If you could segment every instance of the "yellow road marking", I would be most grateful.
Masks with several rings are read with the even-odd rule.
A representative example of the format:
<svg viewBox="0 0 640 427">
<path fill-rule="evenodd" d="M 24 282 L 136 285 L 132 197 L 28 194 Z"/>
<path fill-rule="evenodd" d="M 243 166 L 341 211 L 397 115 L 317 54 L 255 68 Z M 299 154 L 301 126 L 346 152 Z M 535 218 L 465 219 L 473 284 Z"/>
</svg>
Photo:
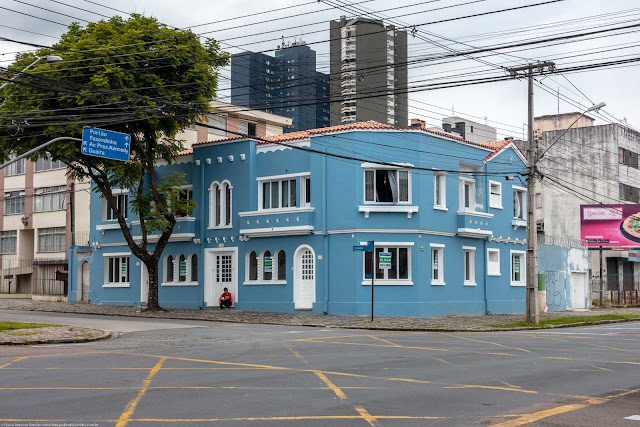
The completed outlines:
<svg viewBox="0 0 640 427">
<path fill-rule="evenodd" d="M 640 365 L 640 362 L 636 362 L 620 361 L 604 361 L 600 363 L 605 363 L 622 364 L 639 365 Z"/>
<path fill-rule="evenodd" d="M 26 356 L 22 357 L 18 357 L 2 365 L 0 365 L 0 369 L 6 368 L 7 367 L 16 362 L 29 358 L 31 356 Z"/>
<path fill-rule="evenodd" d="M 436 356 L 429 356 L 433 359 L 446 364 L 449 365 L 451 364 L 447 361 L 443 359 L 435 357 Z"/>
<path fill-rule="evenodd" d="M 279 387 L 225 386 L 151 386 L 147 389 L 229 389 L 252 390 L 329 390 L 329 387 Z M 129 387 L 1 387 L 0 391 L 40 390 L 138 390 L 143 388 L 142 386 L 138 387 L 133 386 Z M 341 388 L 348 389 L 384 389 L 387 387 L 346 386 Z"/>
<path fill-rule="evenodd" d="M 360 406 L 355 406 L 356 411 L 361 415 L 363 419 L 364 419 L 373 427 L 380 425 L 376 422 L 376 418 L 371 415 L 364 407 Z"/>
<path fill-rule="evenodd" d="M 283 344 L 296 358 L 301 359 L 304 363 L 308 365 L 309 363 L 301 354 L 294 349 L 288 344 L 287 343 L 283 343 Z"/>
<path fill-rule="evenodd" d="M 505 381 L 499 381 L 502 383 L 510 387 L 521 389 L 522 387 L 509 383 Z"/>
<path fill-rule="evenodd" d="M 478 340 L 466 337 L 448 334 L 449 333 L 439 333 L 440 334 L 448 336 L 455 338 L 466 340 L 479 343 L 489 344 L 503 348 L 505 348 L 524 352 L 531 353 L 531 351 L 525 349 L 514 347 L 509 346 L 489 341 L 479 340 Z"/>
<path fill-rule="evenodd" d="M 372 335 L 367 335 L 367 336 L 377 340 L 394 346 L 401 347 L 402 347 L 401 345 L 393 343 L 387 340 L 385 340 L 376 336 Z"/>
<path fill-rule="evenodd" d="M 522 414 L 517 418 L 505 422 L 492 425 L 492 427 L 515 427 L 531 423 L 542 419 L 561 414 L 585 408 L 586 407 L 603 404 L 613 399 L 625 396 L 629 394 L 638 393 L 640 389 L 635 390 L 628 390 L 622 393 L 604 398 L 600 398 L 594 397 L 586 399 L 584 402 L 574 404 L 564 405 L 546 410 L 528 414 Z"/>
<path fill-rule="evenodd" d="M 594 368 L 592 369 L 578 369 L 580 368 L 573 369 L 569 369 L 569 371 L 584 372 L 596 372 L 601 371 L 612 372 L 616 372 L 613 370 L 602 367 L 595 366 L 590 364 L 589 367 Z"/>
<path fill-rule="evenodd" d="M 542 357 L 545 359 L 563 360 L 575 360 L 575 359 L 564 357 Z"/>
<path fill-rule="evenodd" d="M 338 415 L 334 416 L 299 416 L 277 417 L 254 417 L 232 418 L 214 418 L 192 419 L 174 419 L 152 418 L 140 418 L 130 419 L 134 422 L 175 422 L 179 423 L 198 422 L 236 421 L 287 421 L 310 420 L 337 420 L 360 419 L 364 418 L 360 415 Z M 400 420 L 404 419 L 409 420 L 431 420 L 444 419 L 449 417 L 417 416 L 375 416 L 374 419 L 396 419 Z"/>
<path fill-rule="evenodd" d="M 162 357 L 151 370 L 146 379 L 144 380 L 143 385 L 138 394 L 130 401 L 125 410 L 121 415 L 115 427 L 122 427 L 126 426 L 135 410 L 135 409 L 149 387 L 152 378 L 157 374 L 164 363 L 167 357 Z"/>
<path fill-rule="evenodd" d="M 373 347 L 396 348 L 412 349 L 425 350 L 444 352 L 449 352 L 452 351 L 448 349 L 434 348 L 428 347 L 408 346 L 396 345 L 398 344 L 389 345 L 365 343 L 340 342 L 335 341 L 323 341 L 317 343 L 340 344 L 344 345 L 367 346 Z"/>
<path fill-rule="evenodd" d="M 312 372 L 317 375 L 331 390 L 333 390 L 337 397 L 341 399 L 342 400 L 346 400 L 347 398 L 343 391 L 327 378 L 322 372 L 315 370 Z"/>
<path fill-rule="evenodd" d="M 490 386 L 476 385 L 472 385 L 466 384 L 468 385 L 445 386 L 442 388 L 447 389 L 485 389 L 496 390 L 511 391 L 523 393 L 533 394 L 537 394 L 537 391 L 530 390 L 526 390 L 521 388 L 508 387 Z"/>
</svg>

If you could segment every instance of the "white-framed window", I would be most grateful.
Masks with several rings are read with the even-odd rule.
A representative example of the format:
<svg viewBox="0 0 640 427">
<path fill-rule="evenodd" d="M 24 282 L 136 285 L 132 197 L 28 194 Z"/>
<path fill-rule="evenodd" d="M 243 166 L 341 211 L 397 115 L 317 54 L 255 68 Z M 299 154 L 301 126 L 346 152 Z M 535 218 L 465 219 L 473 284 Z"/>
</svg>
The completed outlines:
<svg viewBox="0 0 640 427">
<path fill-rule="evenodd" d="M 445 285 L 444 276 L 444 249 L 445 245 L 432 243 L 431 245 L 431 270 L 432 274 L 431 279 L 431 285 Z"/>
<path fill-rule="evenodd" d="M 11 192 L 4 192 L 5 200 L 5 208 L 4 215 L 11 215 L 20 214 L 25 212 L 25 206 L 24 208 L 25 200 L 25 191 L 15 191 Z"/>
<path fill-rule="evenodd" d="M 165 256 L 164 267 L 164 278 L 163 283 L 170 283 L 175 282 L 175 272 L 174 257 L 169 254 Z"/>
<path fill-rule="evenodd" d="M 105 287 L 129 287 L 129 262 L 130 258 L 129 255 L 121 256 L 105 255 Z"/>
<path fill-rule="evenodd" d="M 215 126 L 213 127 L 208 127 L 208 133 L 221 136 L 226 136 L 227 124 L 227 116 L 220 114 L 212 114 L 207 116 L 209 126 Z"/>
<path fill-rule="evenodd" d="M 502 183 L 495 181 L 489 181 L 489 193 L 490 191 L 489 202 L 490 208 L 503 209 L 502 202 Z"/>
<path fill-rule="evenodd" d="M 526 189 L 519 187 L 513 187 L 513 196 L 514 200 L 513 209 L 513 214 L 514 218 L 523 220 L 527 220 L 527 194 Z"/>
<path fill-rule="evenodd" d="M 27 160 L 23 158 L 11 164 L 5 168 L 5 176 L 13 176 L 25 174 L 26 161 Z M 17 157 L 15 153 L 11 153 L 8 160 L 12 160 Z"/>
<path fill-rule="evenodd" d="M 34 189 L 34 212 L 43 212 L 61 210 L 65 210 L 66 186 L 56 186 L 54 187 L 38 188 Z"/>
<path fill-rule="evenodd" d="M 475 271 L 475 258 L 476 248 L 474 247 L 463 246 L 463 262 L 464 286 L 476 286 Z"/>
<path fill-rule="evenodd" d="M 251 251 L 247 253 L 246 260 L 245 277 L 247 282 L 250 281 L 258 281 L 258 259 L 257 255 L 255 251 Z"/>
<path fill-rule="evenodd" d="M 186 282 L 188 277 L 187 270 L 188 266 L 187 261 L 187 259 L 184 254 L 180 254 L 177 259 L 178 277 L 178 282 Z"/>
<path fill-rule="evenodd" d="M 162 263 L 163 269 L 162 286 L 193 286 L 197 285 L 197 255 L 193 254 L 186 256 L 183 254 L 175 255 L 167 254 L 164 258 L 163 265 Z"/>
<path fill-rule="evenodd" d="M 186 185 L 188 186 L 184 186 L 180 187 L 180 189 L 178 193 L 178 198 L 182 201 L 193 201 L 193 186 L 191 185 Z M 175 216 L 183 217 L 187 215 L 187 213 L 176 209 Z"/>
<path fill-rule="evenodd" d="M 125 190 L 116 195 L 115 191 L 113 194 L 117 208 L 121 213 L 125 220 L 128 218 L 128 191 Z M 105 207 L 105 219 L 108 221 L 113 221 L 117 220 L 116 213 L 113 211 L 105 199 L 104 203 Z"/>
<path fill-rule="evenodd" d="M 286 254 L 284 250 L 278 250 L 274 259 L 274 265 L 276 268 L 276 276 L 277 280 L 282 281 L 286 280 Z"/>
<path fill-rule="evenodd" d="M 411 175 L 409 169 L 364 169 L 364 203 L 381 203 L 385 204 L 406 203 L 410 203 L 411 199 Z"/>
<path fill-rule="evenodd" d="M 370 284 L 372 263 L 371 257 L 375 255 L 375 282 L 402 284 L 411 285 L 411 247 L 402 245 L 400 242 L 392 244 L 386 244 L 380 246 L 376 245 L 374 252 L 364 252 L 363 257 L 364 267 L 363 284 Z M 379 265 L 379 255 L 383 252 L 391 253 L 391 269 L 381 269 Z"/>
<path fill-rule="evenodd" d="M 261 181 L 259 183 L 259 193 L 261 196 L 259 206 L 260 210 L 284 208 L 292 208 L 298 206 L 297 199 L 297 182 L 296 178 L 289 178 L 288 179 Z"/>
<path fill-rule="evenodd" d="M 459 192 L 460 196 L 459 201 L 459 211 L 475 211 L 476 204 L 475 200 L 476 190 L 476 184 L 474 179 L 470 177 L 465 176 L 461 176 L 459 180 Z"/>
<path fill-rule="evenodd" d="M 230 228 L 232 225 L 232 190 L 233 188 L 228 180 L 226 180 L 221 183 L 214 181 L 209 188 L 209 228 Z"/>
<path fill-rule="evenodd" d="M 0 231 L 0 254 L 15 254 L 17 251 L 17 233 L 16 229 L 11 231 Z"/>
<path fill-rule="evenodd" d="M 190 281 L 193 282 L 197 282 L 198 278 L 198 259 L 196 254 L 191 254 L 189 258 L 190 274 Z"/>
<path fill-rule="evenodd" d="M 487 248 L 487 276 L 501 276 L 500 267 L 500 250 L 496 248 Z"/>
<path fill-rule="evenodd" d="M 436 172 L 434 175 L 434 209 L 446 210 L 446 173 L 440 172 Z"/>
<path fill-rule="evenodd" d="M 40 172 L 44 171 L 61 169 L 66 168 L 66 164 L 59 160 L 53 160 L 48 152 L 46 157 L 36 159 L 35 172 Z"/>
<path fill-rule="evenodd" d="M 511 250 L 510 255 L 511 286 L 526 286 L 526 251 L 521 251 Z"/>
<path fill-rule="evenodd" d="M 52 227 L 50 228 L 38 228 L 38 252 L 61 252 L 66 250 L 66 227 Z"/>
<path fill-rule="evenodd" d="M 301 205 L 305 207 L 307 207 L 311 205 L 311 180 L 310 176 L 303 176 L 301 179 L 302 201 Z"/>
</svg>

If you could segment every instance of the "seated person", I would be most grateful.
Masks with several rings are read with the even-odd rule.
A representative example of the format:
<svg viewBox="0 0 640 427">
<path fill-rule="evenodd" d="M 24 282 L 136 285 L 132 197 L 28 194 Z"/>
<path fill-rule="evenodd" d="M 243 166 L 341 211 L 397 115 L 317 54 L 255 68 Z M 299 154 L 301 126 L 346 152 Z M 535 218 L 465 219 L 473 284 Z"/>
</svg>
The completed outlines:
<svg viewBox="0 0 640 427">
<path fill-rule="evenodd" d="M 228 311 L 229 310 L 231 305 L 232 305 L 232 295 L 228 292 L 228 288 L 225 287 L 223 292 L 219 298 L 220 310 L 222 310 L 226 307 Z"/>
</svg>

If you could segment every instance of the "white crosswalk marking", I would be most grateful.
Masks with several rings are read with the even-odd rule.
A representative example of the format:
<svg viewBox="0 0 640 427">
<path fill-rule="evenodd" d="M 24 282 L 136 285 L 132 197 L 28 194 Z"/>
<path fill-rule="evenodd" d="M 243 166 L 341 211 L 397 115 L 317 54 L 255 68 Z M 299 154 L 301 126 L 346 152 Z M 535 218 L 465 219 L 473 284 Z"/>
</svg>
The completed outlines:
<svg viewBox="0 0 640 427">
<path fill-rule="evenodd" d="M 625 419 L 631 420 L 640 421 L 640 415 L 631 415 L 633 416 L 625 417 Z"/>
</svg>

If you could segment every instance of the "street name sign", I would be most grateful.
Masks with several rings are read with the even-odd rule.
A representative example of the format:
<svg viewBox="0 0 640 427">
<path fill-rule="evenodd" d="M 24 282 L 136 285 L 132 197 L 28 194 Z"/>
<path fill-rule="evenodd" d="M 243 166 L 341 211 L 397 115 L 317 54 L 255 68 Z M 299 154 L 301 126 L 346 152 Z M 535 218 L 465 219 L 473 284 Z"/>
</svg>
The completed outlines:
<svg viewBox="0 0 640 427">
<path fill-rule="evenodd" d="M 356 252 L 373 252 L 374 250 L 374 242 L 372 241 L 367 241 L 367 245 L 354 245 L 353 247 L 353 251 Z"/>
<path fill-rule="evenodd" d="M 129 161 L 130 151 L 130 143 L 131 139 L 130 135 L 97 128 L 84 127 L 82 137 L 81 153 L 87 155 L 125 162 Z"/>
</svg>

